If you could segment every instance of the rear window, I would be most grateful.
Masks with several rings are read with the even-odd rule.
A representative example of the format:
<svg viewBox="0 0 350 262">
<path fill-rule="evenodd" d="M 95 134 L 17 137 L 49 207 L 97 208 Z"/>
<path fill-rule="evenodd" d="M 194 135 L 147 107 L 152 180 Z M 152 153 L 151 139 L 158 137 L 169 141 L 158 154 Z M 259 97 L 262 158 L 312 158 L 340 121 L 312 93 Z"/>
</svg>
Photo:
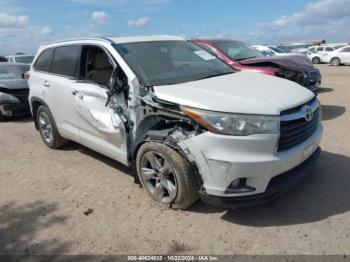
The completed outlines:
<svg viewBox="0 0 350 262">
<path fill-rule="evenodd" d="M 77 68 L 80 56 L 81 48 L 82 47 L 75 45 L 71 45 L 73 46 L 69 46 L 59 47 L 55 48 L 54 56 L 52 64 L 52 73 L 65 76 L 75 77 L 77 73 Z"/>
<path fill-rule="evenodd" d="M 34 58 L 34 56 L 18 56 L 20 57 L 16 57 L 15 59 L 17 63 L 24 63 L 28 64 L 32 63 L 32 62 Z"/>
<path fill-rule="evenodd" d="M 10 65 L 0 65 L 0 80 L 3 79 L 23 79 L 24 77 L 24 73 L 28 71 L 29 70 L 29 66 Z"/>
<path fill-rule="evenodd" d="M 52 57 L 53 55 L 53 49 L 48 49 L 44 51 L 43 51 L 37 60 L 34 66 L 35 69 L 39 71 L 50 72 L 51 68 Z"/>
</svg>

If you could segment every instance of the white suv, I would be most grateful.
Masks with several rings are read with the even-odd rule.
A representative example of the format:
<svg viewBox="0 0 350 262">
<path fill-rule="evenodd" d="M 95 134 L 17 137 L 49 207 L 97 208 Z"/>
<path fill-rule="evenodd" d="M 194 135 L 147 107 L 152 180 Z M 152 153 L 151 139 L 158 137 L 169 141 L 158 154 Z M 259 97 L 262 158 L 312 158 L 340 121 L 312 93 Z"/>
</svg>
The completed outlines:
<svg viewBox="0 0 350 262">
<path fill-rule="evenodd" d="M 149 36 L 145 37 L 121 37 L 82 39 L 55 43 L 41 47 L 35 58 L 29 77 L 31 110 L 37 127 L 45 144 L 51 148 L 58 148 L 68 140 L 75 141 L 122 163 L 127 166 L 135 164 L 139 181 L 153 199 L 174 208 L 186 209 L 200 197 L 203 201 L 219 206 L 230 207 L 256 204 L 273 198 L 295 184 L 308 173 L 320 154 L 319 146 L 322 133 L 320 104 L 313 93 L 294 82 L 247 71 L 237 72 L 203 49 L 181 38 L 170 36 Z"/>
</svg>

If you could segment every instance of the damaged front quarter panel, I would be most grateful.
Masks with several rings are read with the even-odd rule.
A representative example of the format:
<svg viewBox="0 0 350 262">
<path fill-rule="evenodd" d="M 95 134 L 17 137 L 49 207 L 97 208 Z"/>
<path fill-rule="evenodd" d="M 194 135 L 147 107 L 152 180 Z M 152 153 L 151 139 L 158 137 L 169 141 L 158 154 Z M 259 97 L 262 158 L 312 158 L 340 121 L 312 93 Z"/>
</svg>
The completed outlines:
<svg viewBox="0 0 350 262">
<path fill-rule="evenodd" d="M 134 134 L 131 146 L 132 157 L 135 158 L 138 149 L 144 142 L 153 141 L 166 144 L 174 149 L 186 159 L 190 165 L 192 171 L 195 175 L 199 186 L 203 185 L 199 172 L 198 166 L 195 159 L 182 143 L 182 142 L 191 138 L 205 131 L 197 124 L 183 114 L 179 105 L 158 99 L 154 93 L 152 87 L 145 87 L 141 92 L 141 97 L 139 106 L 137 106 L 138 120 L 134 127 Z"/>
</svg>

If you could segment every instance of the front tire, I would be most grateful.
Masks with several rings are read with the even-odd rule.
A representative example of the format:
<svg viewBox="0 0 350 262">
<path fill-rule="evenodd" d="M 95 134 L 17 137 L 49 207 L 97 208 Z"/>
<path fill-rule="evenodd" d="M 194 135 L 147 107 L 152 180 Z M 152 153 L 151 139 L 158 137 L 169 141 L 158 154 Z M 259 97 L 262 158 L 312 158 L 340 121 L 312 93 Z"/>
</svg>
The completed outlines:
<svg viewBox="0 0 350 262">
<path fill-rule="evenodd" d="M 59 135 L 54 119 L 49 109 L 45 106 L 40 106 L 37 111 L 37 119 L 36 119 L 39 129 L 39 131 L 44 142 L 49 148 L 56 149 L 64 145 L 67 141 Z"/>
<path fill-rule="evenodd" d="M 312 59 L 312 63 L 315 64 L 320 64 L 321 63 L 321 59 L 319 57 L 315 57 Z"/>
<path fill-rule="evenodd" d="M 336 57 L 337 58 L 332 58 L 330 62 L 332 66 L 339 66 L 341 64 L 341 60 L 340 59 Z"/>
<path fill-rule="evenodd" d="M 138 152 L 136 161 L 138 177 L 143 187 L 154 200 L 175 209 L 186 209 L 198 200 L 198 189 L 194 175 L 191 171 L 189 164 L 177 151 L 163 144 L 155 142 L 147 142 L 141 146 Z"/>
</svg>

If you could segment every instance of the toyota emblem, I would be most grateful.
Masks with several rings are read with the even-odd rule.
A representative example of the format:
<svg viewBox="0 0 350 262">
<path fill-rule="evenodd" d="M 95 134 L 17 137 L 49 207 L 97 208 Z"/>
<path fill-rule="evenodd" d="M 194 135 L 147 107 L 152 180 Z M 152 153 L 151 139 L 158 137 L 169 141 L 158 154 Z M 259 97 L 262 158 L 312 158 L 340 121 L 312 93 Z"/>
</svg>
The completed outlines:
<svg viewBox="0 0 350 262">
<path fill-rule="evenodd" d="M 305 116 L 304 117 L 307 122 L 310 122 L 313 118 L 313 111 L 311 107 L 307 105 L 303 107 L 302 110 L 305 114 Z"/>
</svg>

